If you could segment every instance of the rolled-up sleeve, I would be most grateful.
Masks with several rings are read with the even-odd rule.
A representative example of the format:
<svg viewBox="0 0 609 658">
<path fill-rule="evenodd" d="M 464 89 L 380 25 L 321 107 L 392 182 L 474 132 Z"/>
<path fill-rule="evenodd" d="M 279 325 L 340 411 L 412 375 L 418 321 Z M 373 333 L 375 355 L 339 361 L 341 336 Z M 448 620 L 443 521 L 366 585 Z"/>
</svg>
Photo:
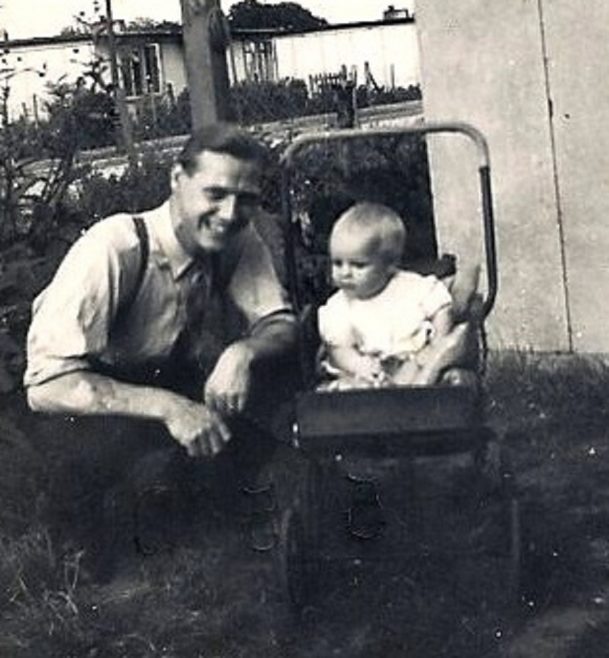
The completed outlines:
<svg viewBox="0 0 609 658">
<path fill-rule="evenodd" d="M 248 226 L 242 237 L 237 264 L 230 281 L 229 292 L 232 299 L 246 319 L 250 327 L 256 325 L 261 319 L 271 315 L 280 315 L 290 317 L 292 309 L 287 293 L 281 284 L 275 270 L 269 250 L 253 226 Z"/>
<path fill-rule="evenodd" d="M 351 323 L 349 319 L 349 308 L 339 292 L 328 300 L 325 305 L 321 306 L 318 310 L 318 320 L 320 335 L 322 340 L 327 346 L 336 347 L 352 347 L 356 345 L 356 340 Z"/>
<path fill-rule="evenodd" d="M 103 352 L 108 343 L 109 331 L 119 297 L 120 271 L 118 255 L 106 241 L 98 239 L 98 232 L 92 229 L 75 243 L 66 256 L 51 282 L 33 302 L 32 319 L 27 340 L 27 364 L 24 380 L 25 387 L 34 386 L 71 372 L 91 368 L 90 358 Z"/>
</svg>

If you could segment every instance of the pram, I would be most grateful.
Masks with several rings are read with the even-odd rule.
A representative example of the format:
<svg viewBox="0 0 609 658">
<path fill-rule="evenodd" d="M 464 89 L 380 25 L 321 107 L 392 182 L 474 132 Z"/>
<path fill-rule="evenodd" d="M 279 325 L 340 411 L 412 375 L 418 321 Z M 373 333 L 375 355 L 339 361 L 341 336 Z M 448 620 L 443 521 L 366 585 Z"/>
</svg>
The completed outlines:
<svg viewBox="0 0 609 658">
<path fill-rule="evenodd" d="M 468 367 L 482 380 L 486 356 L 484 322 L 493 307 L 497 291 L 497 270 L 488 146 L 480 131 L 464 123 L 430 123 L 403 128 L 333 131 L 300 136 L 287 148 L 282 160 L 282 204 L 287 230 L 286 265 L 292 299 L 302 318 L 299 350 L 303 384 L 296 398 L 292 440 L 295 446 L 310 457 L 308 469 L 295 500 L 281 514 L 276 564 L 283 589 L 295 611 L 301 610 L 318 592 L 324 569 L 335 559 L 388 559 L 387 543 L 393 545 L 393 554 L 403 560 L 420 553 L 489 555 L 501 561 L 502 591 L 512 603 L 519 589 L 520 539 L 519 507 L 514 488 L 514 476 L 505 459 L 497 435 L 485 424 L 483 386 L 442 385 L 342 391 L 320 391 L 315 389 L 316 307 L 329 292 L 328 285 L 308 296 L 301 279 L 306 269 L 301 268 L 303 231 L 316 231 L 309 218 L 294 210 L 294 181 L 300 160 L 313 146 L 337 144 L 342 160 L 348 160 L 350 146 L 362 140 L 459 132 L 473 142 L 477 151 L 486 261 L 486 294 L 477 296 L 468 313 L 471 341 Z M 456 520 L 436 522 L 445 509 L 435 496 L 431 502 L 422 495 L 418 477 L 422 461 L 429 468 L 456 457 L 468 462 L 466 496 L 445 490 Z M 380 503 L 385 499 L 382 479 L 375 476 L 384 470 L 398 475 L 392 493 L 396 502 L 388 515 Z M 377 510 L 386 514 L 368 533 L 357 526 L 355 515 Z M 362 461 L 371 475 L 352 474 L 344 463 Z M 454 259 L 444 258 L 426 268 L 454 270 Z M 467 518 L 474 517 L 473 529 L 464 536 L 459 527 L 464 522 L 463 508 L 467 508 Z M 323 269 L 324 254 L 316 256 L 318 265 Z"/>
</svg>

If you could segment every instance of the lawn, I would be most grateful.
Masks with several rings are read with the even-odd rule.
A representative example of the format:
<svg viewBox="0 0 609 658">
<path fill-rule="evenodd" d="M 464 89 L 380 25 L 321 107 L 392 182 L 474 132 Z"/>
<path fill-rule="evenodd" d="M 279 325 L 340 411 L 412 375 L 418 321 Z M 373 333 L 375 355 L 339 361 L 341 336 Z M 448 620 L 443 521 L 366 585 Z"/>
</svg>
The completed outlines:
<svg viewBox="0 0 609 658">
<path fill-rule="evenodd" d="M 86 557 L 73 547 L 54 544 L 45 511 L 48 475 L 37 444 L 57 428 L 52 422 L 28 415 L 19 397 L 4 397 L 0 417 L 0 528 L 0 656 L 58 658 L 162 656 L 220 658 L 267 656 L 271 658 L 440 656 L 518 658 L 602 657 L 609 638 L 609 409 L 605 397 L 609 384 L 609 368 L 591 359 L 512 354 L 492 354 L 486 379 L 489 420 L 513 466 L 522 515 L 523 536 L 522 585 L 517 606 L 504 606 L 499 572 L 482 558 L 472 564 L 438 559 L 425 553 L 399 557 L 380 547 L 377 560 L 349 559 L 326 570 L 320 596 L 297 618 L 291 615 L 274 569 L 273 552 L 254 552 L 249 545 L 241 518 L 220 509 L 206 509 L 180 541 L 168 541 L 156 550 L 123 556 L 113 580 L 97 584 L 86 569 Z M 457 463 L 443 484 L 468 485 Z M 376 549 L 372 543 L 362 550 L 374 558 Z"/>
</svg>

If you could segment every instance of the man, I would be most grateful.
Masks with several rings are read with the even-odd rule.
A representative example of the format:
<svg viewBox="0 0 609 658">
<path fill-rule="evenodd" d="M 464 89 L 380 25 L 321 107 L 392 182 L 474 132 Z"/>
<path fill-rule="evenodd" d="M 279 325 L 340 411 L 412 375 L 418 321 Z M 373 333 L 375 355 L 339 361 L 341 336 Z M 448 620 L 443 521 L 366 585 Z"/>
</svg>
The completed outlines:
<svg viewBox="0 0 609 658">
<path fill-rule="evenodd" d="M 49 286 L 35 299 L 28 341 L 28 362 L 24 380 L 31 409 L 67 415 L 69 422 L 80 416 L 120 417 L 137 421 L 119 442 L 119 450 L 129 449 L 126 443 L 138 444 L 136 452 L 154 447 L 166 448 L 174 440 L 190 457 L 219 455 L 238 433 L 251 402 L 257 364 L 288 353 L 295 342 L 295 321 L 289 302 L 273 268 L 271 255 L 251 222 L 260 202 L 260 173 L 266 157 L 265 149 L 247 134 L 230 125 L 208 125 L 188 141 L 171 172 L 171 197 L 160 207 L 143 214 L 139 229 L 128 215 L 115 215 L 99 222 L 73 245 Z M 102 437 L 77 436 L 80 454 L 111 451 L 112 424 L 105 424 Z M 216 319 L 228 304 L 237 319 L 231 326 L 215 323 L 215 342 L 203 340 L 209 320 Z M 153 441 L 132 429 L 151 425 L 164 428 L 161 441 Z M 227 341 L 228 332 L 240 327 L 242 332 L 221 348 L 215 361 L 214 347 Z"/>
</svg>

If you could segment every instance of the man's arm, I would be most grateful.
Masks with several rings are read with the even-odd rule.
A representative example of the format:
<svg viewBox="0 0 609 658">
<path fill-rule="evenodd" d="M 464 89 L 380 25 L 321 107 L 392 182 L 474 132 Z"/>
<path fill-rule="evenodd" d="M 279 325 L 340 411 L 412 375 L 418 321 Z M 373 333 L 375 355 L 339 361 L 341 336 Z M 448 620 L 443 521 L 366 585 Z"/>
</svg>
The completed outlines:
<svg viewBox="0 0 609 658">
<path fill-rule="evenodd" d="M 296 321 L 292 313 L 288 310 L 272 314 L 258 321 L 252 328 L 247 336 L 229 345 L 221 355 L 207 380 L 204 390 L 204 402 L 213 409 L 224 414 L 233 414 L 242 412 L 246 406 L 250 391 L 253 367 L 256 362 L 280 357 L 287 354 L 295 347 L 297 330 Z"/>
<path fill-rule="evenodd" d="M 165 389 L 124 383 L 103 375 L 87 371 L 78 371 L 65 374 L 48 381 L 27 388 L 28 403 L 34 411 L 80 415 L 114 415 L 153 420 L 163 423 L 172 437 L 187 449 L 189 456 L 216 455 L 231 438 L 230 431 L 220 416 L 204 404 L 195 402 Z"/>
</svg>

